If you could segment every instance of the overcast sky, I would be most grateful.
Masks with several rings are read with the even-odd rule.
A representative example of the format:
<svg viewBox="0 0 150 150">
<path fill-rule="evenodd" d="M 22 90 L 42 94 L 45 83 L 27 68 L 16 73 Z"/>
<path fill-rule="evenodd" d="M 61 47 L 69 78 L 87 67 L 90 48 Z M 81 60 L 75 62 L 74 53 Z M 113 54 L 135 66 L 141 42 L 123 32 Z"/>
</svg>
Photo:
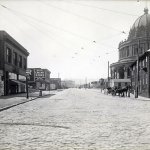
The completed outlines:
<svg viewBox="0 0 150 150">
<path fill-rule="evenodd" d="M 96 79 L 107 77 L 107 65 L 108 59 L 110 63 L 118 61 L 118 46 L 119 42 L 127 38 L 129 30 L 137 18 L 143 14 L 144 7 L 146 6 L 146 1 L 141 1 L 137 2 L 137 0 L 131 1 L 113 1 L 105 0 L 101 1 L 97 0 L 0 0 L 0 4 L 5 7 L 0 6 L 0 30 L 4 30 L 14 38 L 29 51 L 30 55 L 28 58 L 28 67 L 37 67 L 46 68 L 51 71 L 51 77 L 60 77 L 63 79 Z M 148 9 L 150 5 L 150 2 L 147 2 Z M 123 31 L 127 34 L 122 33 Z"/>
</svg>

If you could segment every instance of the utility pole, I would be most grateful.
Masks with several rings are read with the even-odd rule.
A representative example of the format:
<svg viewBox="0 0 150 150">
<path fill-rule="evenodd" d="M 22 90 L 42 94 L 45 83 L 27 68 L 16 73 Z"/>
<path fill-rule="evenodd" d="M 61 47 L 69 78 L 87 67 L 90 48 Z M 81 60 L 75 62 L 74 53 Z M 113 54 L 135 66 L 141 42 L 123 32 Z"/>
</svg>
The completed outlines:
<svg viewBox="0 0 150 150">
<path fill-rule="evenodd" d="M 108 86 L 109 84 L 109 60 L 108 62 Z"/>
<path fill-rule="evenodd" d="M 26 98 L 28 99 L 29 98 L 29 94 L 28 85 L 28 74 L 26 77 Z"/>
<path fill-rule="evenodd" d="M 85 79 L 85 90 L 87 87 L 87 76 Z"/>
<path fill-rule="evenodd" d="M 136 79 L 135 92 L 135 98 L 138 98 L 139 88 L 139 55 L 140 43 L 140 39 L 138 42 L 137 55 L 136 68 L 137 68 L 136 71 Z"/>
</svg>

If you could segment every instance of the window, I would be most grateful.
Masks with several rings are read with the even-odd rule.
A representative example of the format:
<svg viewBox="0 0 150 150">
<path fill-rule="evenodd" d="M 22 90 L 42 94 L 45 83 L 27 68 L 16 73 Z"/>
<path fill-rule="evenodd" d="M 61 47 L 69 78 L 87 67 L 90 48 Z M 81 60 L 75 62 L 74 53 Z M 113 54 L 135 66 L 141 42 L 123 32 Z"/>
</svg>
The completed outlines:
<svg viewBox="0 0 150 150">
<path fill-rule="evenodd" d="M 12 53 L 10 48 L 7 48 L 6 53 L 6 57 L 8 58 L 6 58 L 8 63 L 11 63 L 12 59 Z"/>
<path fill-rule="evenodd" d="M 9 73 L 9 79 L 12 79 L 17 80 L 17 74 L 13 73 Z"/>
<path fill-rule="evenodd" d="M 148 64 L 147 57 L 146 55 L 145 62 L 145 67 L 147 67 L 147 62 Z"/>
<path fill-rule="evenodd" d="M 13 52 L 13 64 L 17 66 L 17 53 L 15 52 Z"/>
<path fill-rule="evenodd" d="M 137 55 L 138 49 L 138 45 L 136 43 L 134 46 L 133 44 L 132 54 L 133 56 Z"/>
<path fill-rule="evenodd" d="M 26 81 L 26 77 L 21 75 L 19 75 L 19 80 L 22 81 Z"/>
<path fill-rule="evenodd" d="M 129 45 L 127 48 L 127 58 L 129 55 Z"/>
<path fill-rule="evenodd" d="M 145 78 L 146 82 L 145 80 L 146 84 L 148 84 L 147 74 L 146 73 Z"/>
<path fill-rule="evenodd" d="M 24 60 L 23 66 L 24 65 L 23 67 L 26 71 L 27 67 L 27 61 L 25 57 Z"/>
<path fill-rule="evenodd" d="M 141 52 L 139 53 L 144 53 L 145 48 L 145 44 L 143 42 L 142 44 L 141 42 L 140 47 Z"/>
<path fill-rule="evenodd" d="M 143 60 L 143 67 L 145 67 L 145 60 Z"/>
<path fill-rule="evenodd" d="M 22 68 L 22 57 L 23 56 L 19 55 L 19 67 Z"/>
</svg>

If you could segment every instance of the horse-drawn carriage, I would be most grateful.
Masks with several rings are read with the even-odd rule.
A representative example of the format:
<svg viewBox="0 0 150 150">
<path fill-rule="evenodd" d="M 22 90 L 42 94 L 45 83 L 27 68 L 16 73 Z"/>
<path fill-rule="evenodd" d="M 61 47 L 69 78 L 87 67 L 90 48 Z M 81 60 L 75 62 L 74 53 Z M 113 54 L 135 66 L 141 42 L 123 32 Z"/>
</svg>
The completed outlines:
<svg viewBox="0 0 150 150">
<path fill-rule="evenodd" d="M 108 94 L 112 94 L 113 96 L 117 95 L 122 97 L 127 96 L 130 91 L 131 88 L 130 83 L 131 83 L 130 79 L 111 79 L 110 81 L 110 85 L 111 86 L 107 87 L 107 92 Z"/>
</svg>

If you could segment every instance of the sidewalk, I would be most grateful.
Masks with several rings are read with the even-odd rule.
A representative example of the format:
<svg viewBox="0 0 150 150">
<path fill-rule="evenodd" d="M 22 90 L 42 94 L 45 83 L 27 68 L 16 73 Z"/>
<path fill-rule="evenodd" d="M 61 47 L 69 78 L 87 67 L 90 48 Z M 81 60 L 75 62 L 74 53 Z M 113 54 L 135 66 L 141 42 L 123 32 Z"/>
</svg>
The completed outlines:
<svg viewBox="0 0 150 150">
<path fill-rule="evenodd" d="M 150 98 L 139 96 L 138 95 L 138 99 L 137 97 L 136 99 L 134 94 L 130 94 L 130 98 L 134 100 L 139 100 L 146 101 L 150 101 Z"/>
<path fill-rule="evenodd" d="M 7 96 L 0 96 L 0 111 L 2 111 L 18 105 L 34 100 L 38 98 L 46 96 L 50 96 L 54 95 L 58 92 L 60 91 L 58 90 L 54 91 L 42 91 L 42 96 L 39 96 L 39 92 L 37 92 L 29 93 L 29 97 L 27 100 L 26 95 L 26 93 L 19 94 Z"/>
<path fill-rule="evenodd" d="M 139 98 L 135 98 L 135 95 L 131 93 L 130 92 L 130 97 L 128 97 L 129 99 L 136 100 L 146 101 L 150 101 L 150 98 L 139 96 L 137 97 Z M 106 93 L 103 89 L 102 93 L 106 94 Z"/>
</svg>

